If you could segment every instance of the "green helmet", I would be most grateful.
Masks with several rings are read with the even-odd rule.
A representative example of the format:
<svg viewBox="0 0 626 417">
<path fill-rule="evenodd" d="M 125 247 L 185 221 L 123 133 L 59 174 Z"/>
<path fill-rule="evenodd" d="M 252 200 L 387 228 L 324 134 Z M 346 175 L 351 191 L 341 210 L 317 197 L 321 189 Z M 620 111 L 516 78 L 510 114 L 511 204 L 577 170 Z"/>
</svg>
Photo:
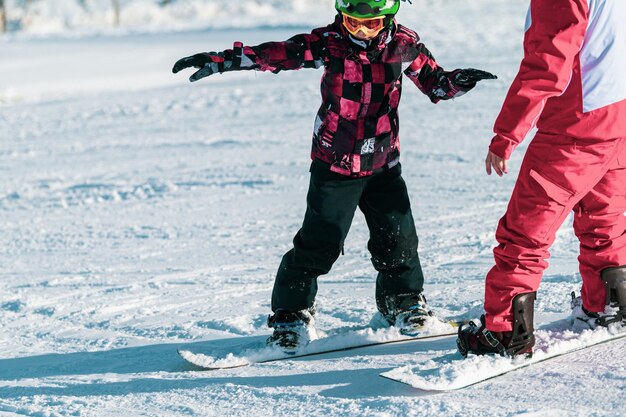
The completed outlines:
<svg viewBox="0 0 626 417">
<path fill-rule="evenodd" d="M 400 5 L 400 0 L 336 0 L 336 8 L 340 13 L 359 18 L 372 18 L 390 15 L 394 15 L 398 12 Z"/>
</svg>

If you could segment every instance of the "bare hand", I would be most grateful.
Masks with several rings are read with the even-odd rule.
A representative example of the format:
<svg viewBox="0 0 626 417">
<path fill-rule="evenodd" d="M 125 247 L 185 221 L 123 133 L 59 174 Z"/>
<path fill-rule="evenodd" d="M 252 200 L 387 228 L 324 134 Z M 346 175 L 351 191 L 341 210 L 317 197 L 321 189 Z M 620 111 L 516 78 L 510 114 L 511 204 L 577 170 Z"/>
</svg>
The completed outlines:
<svg viewBox="0 0 626 417">
<path fill-rule="evenodd" d="M 504 174 L 508 174 L 507 161 L 493 153 L 494 152 L 489 151 L 486 158 L 485 162 L 486 166 L 486 171 L 489 176 L 492 172 L 492 168 L 494 169 L 498 176 L 502 177 Z"/>
</svg>

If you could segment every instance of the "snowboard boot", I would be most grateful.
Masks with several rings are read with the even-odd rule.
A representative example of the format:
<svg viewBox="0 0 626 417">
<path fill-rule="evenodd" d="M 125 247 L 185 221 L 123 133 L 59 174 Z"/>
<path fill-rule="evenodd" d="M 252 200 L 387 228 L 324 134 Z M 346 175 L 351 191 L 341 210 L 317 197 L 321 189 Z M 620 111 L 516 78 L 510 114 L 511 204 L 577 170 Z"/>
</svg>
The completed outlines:
<svg viewBox="0 0 626 417">
<path fill-rule="evenodd" d="M 279 347 L 287 353 L 295 353 L 301 347 L 306 345 L 312 340 L 317 338 L 314 326 L 315 321 L 314 316 L 315 311 L 313 308 L 308 310 L 303 310 L 296 312 L 290 312 L 282 310 L 278 310 L 275 314 L 268 317 L 268 327 L 273 328 L 273 333 L 267 340 L 267 345 Z"/>
<path fill-rule="evenodd" d="M 571 293 L 572 299 L 571 303 L 572 311 L 573 326 L 575 330 L 594 329 L 598 327 L 608 327 L 614 324 L 621 325 L 626 327 L 626 267 L 611 268 L 605 269 L 602 273 L 602 278 L 605 284 L 606 294 L 605 311 L 597 312 L 591 312 L 584 308 L 581 297 L 576 297 L 574 292 Z"/>
<path fill-rule="evenodd" d="M 529 358 L 532 356 L 532 348 L 535 343 L 533 323 L 534 319 L 534 302 L 536 298 L 536 293 L 519 294 L 512 301 L 513 313 L 513 330 L 501 332 L 491 331 L 486 328 L 484 314 L 480 319 L 480 325 L 472 322 L 459 328 L 457 343 L 458 349 L 462 356 L 466 357 L 470 352 L 477 355 L 494 354 L 511 357 L 522 355 Z"/>
<path fill-rule="evenodd" d="M 438 320 L 428 306 L 425 296 L 421 293 L 408 294 L 389 296 L 385 298 L 384 305 L 380 312 L 389 326 L 393 326 L 399 329 L 400 333 L 407 336 L 415 336 L 425 329 L 429 321 L 434 320 Z"/>
</svg>

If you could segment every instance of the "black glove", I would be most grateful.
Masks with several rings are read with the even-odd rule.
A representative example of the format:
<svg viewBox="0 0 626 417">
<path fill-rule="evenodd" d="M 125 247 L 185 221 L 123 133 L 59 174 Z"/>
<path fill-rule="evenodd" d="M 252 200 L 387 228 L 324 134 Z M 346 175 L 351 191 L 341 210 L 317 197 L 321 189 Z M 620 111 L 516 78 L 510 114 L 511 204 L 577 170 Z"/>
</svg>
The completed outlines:
<svg viewBox="0 0 626 417">
<path fill-rule="evenodd" d="M 199 70 L 190 76 L 189 80 L 193 82 L 216 73 L 221 73 L 232 67 L 232 60 L 226 59 L 223 52 L 218 53 L 214 52 L 207 53 L 201 53 L 191 56 L 183 58 L 176 62 L 172 70 L 173 73 L 177 73 L 184 69 L 193 67 L 195 68 L 199 68 Z"/>
<path fill-rule="evenodd" d="M 476 86 L 477 82 L 486 79 L 497 79 L 497 76 L 488 72 L 471 68 L 466 69 L 461 69 L 454 71 L 453 82 L 456 85 L 463 88 L 470 89 Z"/>
</svg>

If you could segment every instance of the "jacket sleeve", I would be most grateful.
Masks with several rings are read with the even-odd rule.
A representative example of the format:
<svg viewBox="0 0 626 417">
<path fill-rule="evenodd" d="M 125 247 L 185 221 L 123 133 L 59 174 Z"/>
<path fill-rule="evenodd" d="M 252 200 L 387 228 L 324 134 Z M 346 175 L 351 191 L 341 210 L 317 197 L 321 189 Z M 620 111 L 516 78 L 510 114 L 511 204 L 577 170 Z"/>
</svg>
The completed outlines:
<svg viewBox="0 0 626 417">
<path fill-rule="evenodd" d="M 536 124 L 548 99 L 562 94 L 567 88 L 571 80 L 574 61 L 582 46 L 588 22 L 587 14 L 588 10 L 587 0 L 531 0 L 530 11 L 530 25 L 524 36 L 524 56 L 519 71 L 510 88 L 494 127 L 495 136 L 490 145 L 491 152 L 508 160 L 512 152 L 524 139 L 527 134 Z"/>
<path fill-rule="evenodd" d="M 442 100 L 446 100 L 461 96 L 472 88 L 458 86 L 453 81 L 456 70 L 449 72 L 439 66 L 430 52 L 422 43 L 416 43 L 417 57 L 404 72 L 407 77 L 426 95 L 427 95 L 434 104 Z"/>
<path fill-rule="evenodd" d="M 232 61 L 232 65 L 225 70 L 227 71 L 247 70 L 268 71 L 275 73 L 285 70 L 297 70 L 303 68 L 318 68 L 324 65 L 324 58 L 326 54 L 326 48 L 324 40 L 321 36 L 314 33 L 297 35 L 283 42 L 269 42 L 256 46 L 245 46 L 240 42 L 235 42 L 233 49 L 224 50 L 224 59 Z"/>
</svg>

